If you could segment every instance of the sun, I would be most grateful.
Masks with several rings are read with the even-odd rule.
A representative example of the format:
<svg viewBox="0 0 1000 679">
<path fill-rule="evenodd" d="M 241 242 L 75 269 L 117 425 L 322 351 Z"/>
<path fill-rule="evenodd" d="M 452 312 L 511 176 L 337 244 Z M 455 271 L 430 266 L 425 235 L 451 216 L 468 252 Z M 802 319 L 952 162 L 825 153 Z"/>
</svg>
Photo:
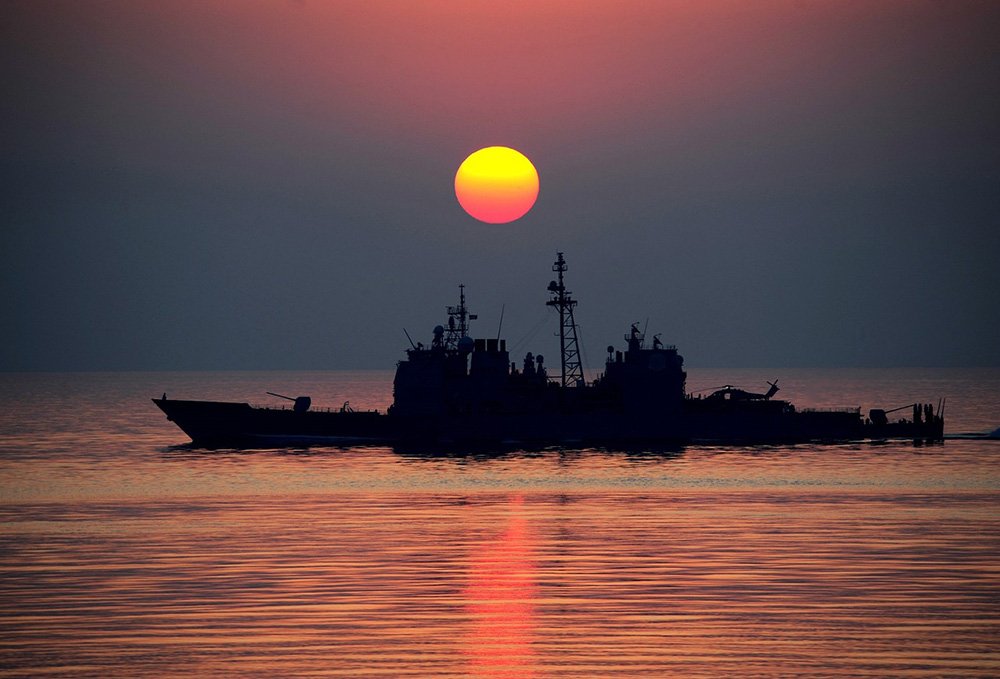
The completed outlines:
<svg viewBox="0 0 1000 679">
<path fill-rule="evenodd" d="M 514 149 L 502 146 L 490 146 L 470 154 L 459 167 L 455 177 L 455 192 L 459 203 L 468 214 L 481 221 L 492 224 L 508 223 L 525 215 L 533 206 L 538 196 L 539 180 L 537 170 L 527 157 Z"/>
</svg>

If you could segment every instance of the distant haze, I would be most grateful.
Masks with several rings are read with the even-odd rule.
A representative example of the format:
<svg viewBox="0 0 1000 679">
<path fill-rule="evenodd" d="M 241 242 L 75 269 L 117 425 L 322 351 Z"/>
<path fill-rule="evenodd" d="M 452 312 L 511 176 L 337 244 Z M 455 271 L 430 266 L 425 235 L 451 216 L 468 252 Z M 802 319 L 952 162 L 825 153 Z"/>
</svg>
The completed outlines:
<svg viewBox="0 0 1000 679">
<path fill-rule="evenodd" d="M 689 364 L 705 367 L 1000 365 L 1000 3 L 951 1 L 709 2 L 439 1 L 292 2 L 9 0 L 0 5 L 3 224 L 0 239 L 0 370 L 392 368 L 408 345 L 402 328 L 425 343 L 465 283 L 477 336 L 495 336 L 502 304 L 508 345 L 558 361 L 554 314 L 544 306 L 556 250 L 565 252 L 587 360 L 593 368 L 635 321 L 677 346 Z M 452 188 L 456 168 L 469 153 L 490 144 L 516 147 L 536 164 L 542 185 L 536 206 L 521 220 L 499 227 L 476 222 L 459 207 Z"/>
</svg>

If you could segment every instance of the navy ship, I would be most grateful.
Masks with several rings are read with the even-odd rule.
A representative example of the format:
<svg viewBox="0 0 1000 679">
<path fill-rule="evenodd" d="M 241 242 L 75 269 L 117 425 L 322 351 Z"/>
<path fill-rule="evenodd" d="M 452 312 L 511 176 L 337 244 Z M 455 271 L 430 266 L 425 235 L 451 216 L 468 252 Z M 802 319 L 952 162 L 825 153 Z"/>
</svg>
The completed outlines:
<svg viewBox="0 0 1000 679">
<path fill-rule="evenodd" d="M 259 407 L 244 403 L 168 399 L 165 395 L 152 401 L 199 447 L 264 447 L 313 444 L 344 445 L 370 444 L 405 445 L 513 446 L 588 445 L 610 447 L 671 446 L 703 442 L 754 444 L 901 438 L 935 440 L 943 438 L 944 422 L 943 405 L 913 403 L 899 408 L 873 409 L 864 417 L 859 409 L 802 409 L 775 397 L 779 389 L 776 380 L 762 394 L 727 385 L 703 397 L 687 392 L 683 358 L 675 346 L 663 344 L 657 335 L 648 343 L 644 331 L 632 324 L 620 350 L 608 345 L 604 371 L 593 381 L 585 380 L 574 312 L 577 302 L 565 285 L 566 262 L 563 253 L 557 253 L 547 304 L 558 312 L 561 357 L 558 374 L 551 376 L 542 356 L 528 352 L 520 362 L 512 361 L 504 339 L 470 337 L 470 321 L 476 318 L 466 307 L 464 286 L 460 286 L 458 305 L 447 307 L 447 323 L 434 327 L 429 345 L 413 342 L 397 366 L 393 384 L 393 404 L 385 411 L 354 411 L 346 404 L 336 409 L 313 409 L 310 397 L 270 394 L 293 402 L 288 408 Z M 889 416 L 903 409 L 911 418 Z"/>
</svg>

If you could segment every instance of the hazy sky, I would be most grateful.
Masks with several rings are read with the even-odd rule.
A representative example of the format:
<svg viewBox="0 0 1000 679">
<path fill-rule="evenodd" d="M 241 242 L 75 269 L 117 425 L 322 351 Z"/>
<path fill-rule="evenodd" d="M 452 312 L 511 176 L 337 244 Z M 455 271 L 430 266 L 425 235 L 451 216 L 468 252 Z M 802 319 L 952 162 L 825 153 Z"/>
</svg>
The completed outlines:
<svg viewBox="0 0 1000 679">
<path fill-rule="evenodd" d="M 676 345 L 692 367 L 1000 365 L 1000 2 L 918 1 L 598 2 L 578 0 L 283 2 L 7 0 L 0 3 L 2 230 L 0 237 L 0 370 L 392 368 L 407 344 L 402 328 L 426 342 L 465 282 L 478 336 L 494 336 L 503 303 L 509 345 L 557 357 L 554 311 L 544 306 L 555 250 L 565 251 L 587 360 L 593 368 L 636 320 Z M 478 223 L 463 212 L 453 193 L 454 172 L 469 152 L 494 144 L 516 147 L 534 161 L 542 183 L 537 205 L 524 219 L 501 227 Z"/>
</svg>

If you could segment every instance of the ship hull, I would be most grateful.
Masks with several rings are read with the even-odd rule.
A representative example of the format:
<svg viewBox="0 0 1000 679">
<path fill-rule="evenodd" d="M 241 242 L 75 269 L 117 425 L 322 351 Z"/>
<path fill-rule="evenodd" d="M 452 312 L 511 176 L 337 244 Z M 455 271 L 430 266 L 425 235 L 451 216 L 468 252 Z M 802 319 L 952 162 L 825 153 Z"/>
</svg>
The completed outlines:
<svg viewBox="0 0 1000 679">
<path fill-rule="evenodd" d="M 260 408 L 244 403 L 165 399 L 153 399 L 154 403 L 166 414 L 167 418 L 187 434 L 195 445 L 208 448 L 231 447 L 264 447 L 298 445 L 350 445 L 383 443 L 393 440 L 395 436 L 387 416 L 376 412 L 307 411 L 297 412 L 291 409 Z"/>
<path fill-rule="evenodd" d="M 249 448 L 309 445 L 380 445 L 407 444 L 492 446 L 593 445 L 608 447 L 658 446 L 691 443 L 729 443 L 752 444 L 848 441 L 887 438 L 940 439 L 944 428 L 930 424 L 896 423 L 873 427 L 853 412 L 792 412 L 763 414 L 746 411 L 708 412 L 692 409 L 668 416 L 578 413 L 512 414 L 467 414 L 460 416 L 439 416 L 403 417 L 375 412 L 309 411 L 253 407 L 246 403 L 153 399 L 154 403 L 201 448 Z"/>
</svg>

